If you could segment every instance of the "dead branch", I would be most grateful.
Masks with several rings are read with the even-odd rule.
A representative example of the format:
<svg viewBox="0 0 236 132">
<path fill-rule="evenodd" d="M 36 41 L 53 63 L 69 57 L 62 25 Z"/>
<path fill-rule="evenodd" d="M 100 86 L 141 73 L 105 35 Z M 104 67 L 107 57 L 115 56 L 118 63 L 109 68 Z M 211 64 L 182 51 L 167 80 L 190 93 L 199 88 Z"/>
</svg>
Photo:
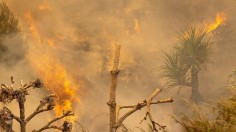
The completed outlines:
<svg viewBox="0 0 236 132">
<path fill-rule="evenodd" d="M 118 115 L 120 110 L 126 108 L 133 108 L 127 112 L 121 117 L 117 120 L 117 122 L 114 127 L 117 128 L 120 126 L 121 126 L 121 125 L 126 118 L 131 115 L 138 110 L 140 110 L 144 107 L 147 106 L 147 112 L 148 110 L 150 114 L 150 105 L 153 104 L 168 103 L 170 103 L 174 101 L 172 100 L 174 99 L 170 98 L 164 100 L 152 101 L 155 97 L 155 96 L 162 90 L 157 88 L 148 98 L 149 99 L 147 99 L 142 102 L 135 105 L 123 106 L 118 107 L 117 118 L 120 116 Z M 148 115 L 146 111 L 144 118 L 145 117 Z"/>
<path fill-rule="evenodd" d="M 111 71 L 111 80 L 110 95 L 110 99 L 108 103 L 107 103 L 110 109 L 110 132 L 114 132 L 116 131 L 118 127 L 122 126 L 123 121 L 128 117 L 138 110 L 139 110 L 146 106 L 147 108 L 146 112 L 142 120 L 146 120 L 147 116 L 148 116 L 153 126 L 153 130 L 157 132 L 156 125 L 160 128 L 158 129 L 164 130 L 165 128 L 165 126 L 163 126 L 154 121 L 151 114 L 150 107 L 153 104 L 165 103 L 169 103 L 173 102 L 173 99 L 171 98 L 164 100 L 153 101 L 153 100 L 161 90 L 157 88 L 147 99 L 140 103 L 135 104 L 137 105 L 119 106 L 117 108 L 116 101 L 116 95 L 117 79 L 119 72 L 119 68 L 118 70 L 120 51 L 120 46 L 118 45 L 116 45 L 115 57 L 114 58 L 113 67 Z M 124 115 L 119 118 L 119 114 L 121 109 L 125 109 L 123 108 L 130 108 L 130 110 L 124 114 Z"/>
<path fill-rule="evenodd" d="M 114 58 L 113 67 L 111 71 L 111 78 L 110 95 L 110 99 L 108 103 L 107 103 L 110 109 L 110 132 L 114 132 L 115 130 L 113 126 L 115 125 L 116 121 L 116 93 L 117 81 L 117 77 L 119 73 L 119 69 L 118 69 L 120 53 L 120 47 L 121 49 L 120 45 L 118 45 L 116 44 L 115 56 Z"/>
<path fill-rule="evenodd" d="M 13 119 L 12 115 L 10 111 L 7 111 L 9 110 L 4 108 L 0 110 L 0 130 L 2 131 L 13 132 L 12 128 L 13 124 Z"/>
<path fill-rule="evenodd" d="M 40 113 L 45 112 L 43 111 L 48 111 L 53 109 L 55 105 L 54 98 L 56 98 L 56 96 L 52 94 L 50 95 L 49 95 L 41 100 L 39 105 L 33 113 L 27 118 L 25 122 L 27 123 L 35 116 Z"/>
<path fill-rule="evenodd" d="M 28 93 L 27 89 L 32 87 L 34 88 L 38 88 L 42 87 L 42 84 L 39 79 L 36 80 L 31 82 L 28 84 L 22 85 L 19 89 L 15 90 L 13 88 L 14 80 L 12 76 L 11 78 L 11 84 L 12 82 L 11 86 L 9 86 L 5 84 L 1 84 L 0 95 L 0 102 L 4 103 L 2 104 L 7 104 L 14 100 L 15 99 L 17 99 L 18 103 L 19 101 L 23 101 L 26 99 L 21 97 L 29 94 Z"/>
<path fill-rule="evenodd" d="M 154 121 L 152 122 L 159 127 L 159 130 L 163 130 L 164 131 L 166 127 L 166 126 L 161 125 L 158 123 Z"/>
<path fill-rule="evenodd" d="M 54 108 L 55 104 L 54 99 L 57 96 L 53 95 L 50 95 L 46 97 L 41 100 L 39 105 L 34 112 L 25 119 L 25 107 L 26 95 L 29 95 L 28 90 L 30 88 L 38 88 L 42 87 L 43 84 L 41 83 L 39 79 L 38 79 L 27 84 L 23 84 L 22 78 L 21 80 L 21 84 L 19 88 L 14 90 L 13 88 L 14 84 L 14 79 L 15 78 L 11 77 L 11 85 L 9 86 L 5 84 L 1 84 L 0 95 L 0 102 L 4 103 L 5 104 L 10 103 L 12 100 L 16 99 L 18 103 L 20 111 L 20 117 L 15 116 L 7 107 L 5 107 L 1 110 L 0 111 L 0 117 L 1 119 L 0 128 L 10 132 L 13 132 L 12 127 L 13 119 L 14 119 L 20 123 L 20 128 L 21 132 L 26 132 L 26 124 L 33 118 L 40 113 L 51 110 Z M 71 132 L 72 127 L 72 123 L 65 121 L 64 121 L 63 125 L 59 127 L 51 124 L 65 117 L 75 115 L 70 111 L 66 111 L 68 112 L 63 113 L 63 115 L 54 119 L 51 121 L 46 125 L 37 131 L 38 132 L 48 129 L 57 129 L 62 131 L 63 132 Z"/>
<path fill-rule="evenodd" d="M 153 119 L 150 108 L 151 104 L 151 102 L 161 90 L 162 89 L 157 89 L 150 95 L 152 96 L 148 96 L 150 97 L 146 100 L 145 101 L 147 105 L 146 104 L 147 107 L 146 112 L 142 120 L 141 121 L 142 124 L 142 121 L 147 119 L 147 115 L 148 116 L 151 123 L 152 123 L 152 127 L 154 131 L 158 131 L 156 127 L 156 124 L 159 124 L 155 122 Z M 159 127 L 162 128 L 164 127 Z M 159 126 L 161 126 L 160 124 Z"/>
<path fill-rule="evenodd" d="M 66 121 L 64 123 L 61 127 L 56 126 L 52 125 L 50 125 L 57 121 L 63 118 L 70 116 L 74 116 L 74 113 L 70 112 L 72 111 L 68 111 L 64 113 L 63 114 L 63 115 L 59 117 L 55 118 L 49 122 L 43 127 L 38 130 L 33 130 L 33 132 L 40 132 L 47 129 L 56 129 L 60 130 L 64 132 L 68 132 L 70 131 L 66 129 L 71 129 L 71 125 L 72 124 Z M 68 128 L 69 126 L 70 128 Z"/>
<path fill-rule="evenodd" d="M 39 79 L 35 79 L 37 80 L 31 82 L 28 84 L 23 85 L 20 89 L 27 89 L 32 87 L 33 88 L 40 88 L 44 85 L 42 83 Z"/>
<path fill-rule="evenodd" d="M 14 119 L 20 123 L 21 122 L 20 118 L 16 116 L 6 107 L 2 108 L 4 109 L 10 113 L 11 113 L 11 114 L 13 118 Z"/>
<path fill-rule="evenodd" d="M 129 111 L 137 110 L 135 111 L 139 110 L 147 105 L 146 101 L 142 101 L 144 102 L 141 102 L 135 105 L 122 106 L 118 106 L 117 109 L 117 123 L 119 118 L 119 113 L 121 109 L 130 108 L 136 108 L 141 107 L 138 109 L 133 109 Z M 154 101 L 151 102 L 150 105 L 155 104 L 169 103 L 173 102 L 173 99 L 171 98 L 167 98 L 169 99 L 166 99 Z"/>
<path fill-rule="evenodd" d="M 170 102 L 173 102 L 173 99 L 172 98 L 169 98 L 161 100 L 153 101 L 150 103 L 151 105 L 154 104 L 158 104 Z M 137 105 L 129 105 L 127 106 L 119 106 L 120 108 L 120 110 L 126 108 L 133 108 Z M 141 102 L 140 105 L 142 105 L 146 106 L 146 103 L 145 102 Z"/>
</svg>

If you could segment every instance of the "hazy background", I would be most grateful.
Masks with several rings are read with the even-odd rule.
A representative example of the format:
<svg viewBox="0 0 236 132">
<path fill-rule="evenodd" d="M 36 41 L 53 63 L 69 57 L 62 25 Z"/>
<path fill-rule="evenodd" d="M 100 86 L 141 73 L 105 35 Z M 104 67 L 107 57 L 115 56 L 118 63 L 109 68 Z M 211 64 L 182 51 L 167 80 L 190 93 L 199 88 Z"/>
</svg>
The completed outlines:
<svg viewBox="0 0 236 132">
<path fill-rule="evenodd" d="M 20 41 L 17 37 L 3 39 L 8 48 L 7 52 L 3 54 L 3 58 L 0 63 L 0 83 L 9 83 L 9 77 L 13 75 L 16 81 L 22 78 L 27 82 L 36 78 L 42 78 L 45 76 L 44 72 L 50 64 L 49 70 L 52 77 L 58 65 L 65 68 L 68 78 L 70 78 L 80 100 L 77 104 L 74 109 L 79 121 L 92 132 L 103 132 L 108 131 L 108 116 L 109 110 L 106 104 L 109 98 L 109 88 L 110 84 L 109 75 L 109 68 L 113 54 L 115 42 L 119 43 L 121 47 L 120 67 L 121 71 L 118 79 L 117 96 L 118 105 L 134 104 L 145 99 L 157 87 L 162 87 L 163 83 L 158 74 L 158 66 L 162 64 L 159 56 L 161 51 L 168 51 L 174 44 L 178 31 L 184 30 L 191 25 L 203 25 L 214 22 L 217 13 L 225 12 L 227 19 L 225 23 L 210 34 L 214 43 L 215 52 L 212 57 L 214 62 L 209 65 L 208 71 L 200 73 L 200 92 L 206 100 L 211 99 L 216 99 L 224 94 L 225 89 L 224 86 L 228 75 L 235 66 L 236 44 L 236 23 L 235 13 L 236 11 L 236 0 L 131 0 L 95 0 L 91 1 L 81 0 L 72 0 L 68 1 L 62 0 L 8 0 L 7 3 L 17 18 L 19 19 L 22 32 Z M 152 110 L 155 120 L 161 124 L 166 125 L 169 131 L 181 131 L 181 127 L 170 118 L 170 114 L 174 115 L 180 112 L 186 112 L 187 107 L 179 98 L 185 98 L 189 99 L 191 89 L 183 88 L 180 93 L 176 96 L 176 90 L 162 93 L 157 98 L 163 98 L 174 97 L 175 101 L 171 104 L 167 104 L 152 106 Z M 124 123 L 128 128 L 140 131 L 134 127 L 141 127 L 146 128 L 147 124 L 145 121 L 141 126 L 139 122 L 144 113 L 143 111 L 139 111 L 128 118 Z M 34 90 L 27 100 L 28 112 L 33 111 L 39 101 L 47 92 L 46 90 Z M 45 114 L 32 121 L 27 128 L 30 130 L 43 126 L 50 118 Z M 26 18 L 27 12 L 32 18 L 31 22 Z M 17 104 L 12 104 L 11 107 L 15 108 Z"/>
</svg>

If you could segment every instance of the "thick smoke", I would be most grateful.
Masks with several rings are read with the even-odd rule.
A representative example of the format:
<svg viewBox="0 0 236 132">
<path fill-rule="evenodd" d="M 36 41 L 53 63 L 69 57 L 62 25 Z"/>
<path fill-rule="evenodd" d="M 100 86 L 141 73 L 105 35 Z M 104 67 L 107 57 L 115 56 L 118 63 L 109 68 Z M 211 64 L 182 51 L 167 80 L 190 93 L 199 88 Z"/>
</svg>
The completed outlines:
<svg viewBox="0 0 236 132">
<path fill-rule="evenodd" d="M 39 72 L 35 72 L 35 66 L 31 64 L 27 55 L 34 53 L 34 58 L 40 62 L 44 60 L 43 55 L 49 55 L 65 67 L 70 77 L 78 88 L 78 95 L 80 102 L 76 107 L 75 112 L 78 116 L 78 121 L 80 122 L 91 131 L 108 131 L 108 107 L 106 104 L 109 94 L 109 68 L 115 42 L 121 44 L 121 72 L 119 76 L 117 91 L 118 104 L 123 105 L 130 104 L 134 104 L 144 99 L 157 87 L 162 87 L 163 82 L 158 75 L 157 67 L 162 64 L 159 55 L 161 51 L 168 51 L 174 44 L 178 31 L 185 30 L 188 26 L 204 24 L 214 21 L 216 14 L 223 11 L 227 16 L 226 24 L 221 26 L 212 33 L 211 36 L 214 43 L 215 52 L 212 57 L 214 62 L 210 64 L 207 72 L 202 72 L 200 76 L 200 91 L 205 99 L 213 99 L 218 97 L 225 91 L 224 86 L 228 73 L 235 67 L 236 41 L 235 9 L 236 1 L 232 0 L 211 0 L 207 1 L 201 0 L 137 0 L 116 0 L 112 1 L 104 0 L 95 0 L 91 1 L 81 0 L 36 0 L 32 1 L 24 0 L 19 1 L 13 0 L 8 0 L 7 4 L 18 18 L 21 26 L 23 40 L 28 42 L 17 44 L 21 41 L 13 39 L 6 39 L 5 44 L 9 43 L 8 50 L 11 51 L 2 57 L 15 56 L 6 59 L 12 64 L 10 68 L 7 62 L 3 61 L 0 68 L 1 74 L 1 83 L 8 82 L 7 78 L 13 75 L 18 79 L 22 78 L 28 81 L 41 76 Z M 181 131 L 180 126 L 173 121 L 169 115 L 178 113 L 179 111 L 184 112 L 181 108 L 183 104 L 179 99 L 182 98 L 189 98 L 191 89 L 183 88 L 177 96 L 176 91 L 166 92 L 162 93 L 159 98 L 167 98 L 172 96 L 176 99 L 175 103 L 156 106 L 153 107 L 154 118 L 161 124 L 167 125 L 168 131 Z M 140 127 L 147 128 L 147 124 L 139 124 L 140 119 L 143 115 L 143 111 L 139 111 L 124 122 L 127 127 L 135 131 L 139 131 L 136 127 Z M 35 46 L 38 42 L 29 38 L 33 36 L 29 31 L 29 24 L 24 15 L 29 11 L 32 15 L 42 46 Z M 33 111 L 39 99 L 47 93 L 39 90 L 31 94 L 42 93 L 36 97 L 30 97 L 27 105 L 30 109 L 27 112 Z M 41 115 L 38 120 L 34 120 L 27 128 L 30 130 L 45 124 L 48 119 L 42 118 L 47 115 Z M 16 63 L 12 63 L 18 60 L 18 54 L 23 55 L 20 62 Z M 14 103 L 12 107 L 17 107 Z"/>
</svg>

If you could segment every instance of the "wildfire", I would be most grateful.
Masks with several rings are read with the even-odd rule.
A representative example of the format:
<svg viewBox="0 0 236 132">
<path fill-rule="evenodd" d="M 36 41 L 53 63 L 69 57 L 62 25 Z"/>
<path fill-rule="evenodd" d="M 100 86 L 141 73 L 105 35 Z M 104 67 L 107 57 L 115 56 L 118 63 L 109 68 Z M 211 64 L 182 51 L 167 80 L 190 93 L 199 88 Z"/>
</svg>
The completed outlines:
<svg viewBox="0 0 236 132">
<path fill-rule="evenodd" d="M 210 32 L 214 30 L 218 27 L 225 22 L 226 18 L 226 17 L 225 13 L 219 13 L 215 15 L 217 16 L 216 17 L 215 22 L 208 25 L 208 32 Z"/>
<path fill-rule="evenodd" d="M 41 78 L 44 84 L 47 89 L 58 97 L 56 100 L 55 113 L 58 117 L 60 115 L 65 111 L 69 110 L 73 110 L 73 108 L 74 102 L 78 102 L 78 98 L 76 96 L 77 90 L 76 92 L 77 87 L 74 85 L 72 80 L 68 74 L 68 73 L 65 66 L 61 63 L 59 58 L 55 55 L 53 55 L 50 51 L 53 44 L 53 48 L 55 48 L 54 46 L 56 45 L 54 39 L 45 38 L 41 36 L 39 31 L 37 27 L 37 24 L 33 18 L 31 12 L 26 12 L 25 15 L 26 20 L 30 23 L 29 30 L 30 34 L 29 38 L 30 40 L 28 56 L 29 61 L 37 75 Z M 69 121 L 74 121 L 75 117 L 69 117 Z"/>
<path fill-rule="evenodd" d="M 41 43 L 39 32 L 36 26 L 36 23 L 33 18 L 31 12 L 27 11 L 24 15 L 25 18 L 29 25 L 29 31 L 32 38 L 36 39 L 36 41 Z"/>
<path fill-rule="evenodd" d="M 69 78 L 65 68 L 59 63 L 50 59 L 52 59 L 52 57 L 48 56 L 45 56 L 50 58 L 44 59 L 47 61 L 45 61 L 42 66 L 42 62 L 40 62 L 41 64 L 37 66 L 36 67 L 40 75 L 41 73 L 43 80 L 43 81 L 45 85 L 50 91 L 56 95 L 57 95 L 58 99 L 57 100 L 55 109 L 56 115 L 60 115 L 64 112 L 62 111 L 72 110 L 73 108 L 73 102 L 78 101 L 78 100 L 76 97 L 76 89 L 72 84 Z M 43 66 L 44 68 L 41 67 Z"/>
</svg>

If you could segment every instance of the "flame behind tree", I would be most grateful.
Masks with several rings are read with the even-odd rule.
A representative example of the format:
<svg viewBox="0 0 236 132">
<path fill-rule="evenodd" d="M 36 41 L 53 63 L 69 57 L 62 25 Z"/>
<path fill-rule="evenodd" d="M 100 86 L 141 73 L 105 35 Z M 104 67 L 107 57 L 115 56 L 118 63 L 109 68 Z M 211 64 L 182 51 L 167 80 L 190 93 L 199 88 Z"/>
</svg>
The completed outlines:
<svg viewBox="0 0 236 132">
<path fill-rule="evenodd" d="M 78 98 L 76 96 L 76 88 L 77 87 L 73 86 L 73 82 L 68 75 L 68 73 L 65 66 L 61 63 L 60 59 L 51 52 L 51 51 L 56 49 L 53 38 L 44 38 L 40 33 L 38 29 L 36 21 L 35 21 L 31 12 L 26 12 L 25 14 L 25 18 L 29 25 L 28 32 L 29 30 L 28 41 L 31 42 L 29 45 L 28 59 L 33 68 L 37 75 L 41 78 L 44 83 L 45 87 L 51 92 L 57 96 L 55 110 L 56 115 L 61 115 L 64 111 L 73 110 L 73 102 L 78 102 Z M 74 120 L 74 117 L 70 117 L 69 120 L 72 121 Z"/>
<path fill-rule="evenodd" d="M 55 108 L 55 104 L 54 99 L 56 96 L 52 94 L 47 96 L 40 101 L 40 103 L 33 113 L 31 113 L 27 118 L 25 112 L 26 107 L 25 109 L 26 96 L 29 95 L 29 89 L 41 88 L 42 84 L 40 80 L 38 79 L 27 84 L 23 84 L 23 82 L 21 79 L 21 86 L 17 88 L 19 89 L 14 88 L 14 80 L 12 76 L 11 79 L 11 85 L 9 86 L 5 84 L 1 84 L 0 93 L 0 102 L 6 105 L 16 99 L 19 106 L 20 116 L 13 114 L 11 110 L 6 107 L 2 107 L 4 108 L 0 110 L 0 120 L 1 118 L 0 125 L 0 131 L 13 132 L 13 119 L 17 121 L 20 125 L 20 131 L 22 132 L 26 132 L 26 127 L 29 122 L 36 116 L 41 113 L 49 111 Z M 37 130 L 33 130 L 33 132 L 40 132 L 47 129 L 55 129 L 60 130 L 63 132 L 71 132 L 72 128 L 72 123 L 65 120 L 62 126 L 58 126 L 54 125 L 55 122 L 69 116 L 74 116 L 74 114 L 70 111 L 65 111 L 62 115 L 57 117 L 50 121 L 44 126 L 41 128 Z"/>
<path fill-rule="evenodd" d="M 211 32 L 216 29 L 222 24 L 225 22 L 226 18 L 226 14 L 222 12 L 223 13 L 217 13 L 216 15 L 215 22 L 208 25 L 208 28 L 207 32 Z"/>
<path fill-rule="evenodd" d="M 76 88 L 72 86 L 72 84 L 67 74 L 65 67 L 63 67 L 60 63 L 55 61 L 51 59 L 53 58 L 47 55 L 43 57 L 44 62 L 38 63 L 37 64 L 37 60 L 31 59 L 31 63 L 34 63 L 35 68 L 38 75 L 41 75 L 41 77 L 44 82 L 44 84 L 48 90 L 58 96 L 55 108 L 56 115 L 59 115 L 63 113 L 63 111 L 72 110 L 73 108 L 73 102 L 78 101 L 78 100 L 76 97 Z"/>
</svg>

